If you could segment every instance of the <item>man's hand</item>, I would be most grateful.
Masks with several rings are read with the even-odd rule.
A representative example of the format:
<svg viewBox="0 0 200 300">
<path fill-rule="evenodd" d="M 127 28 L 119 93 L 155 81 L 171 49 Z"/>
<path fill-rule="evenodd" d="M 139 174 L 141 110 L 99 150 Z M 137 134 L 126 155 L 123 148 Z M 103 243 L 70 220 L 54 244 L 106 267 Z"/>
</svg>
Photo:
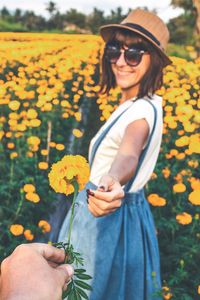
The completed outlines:
<svg viewBox="0 0 200 300">
<path fill-rule="evenodd" d="M 0 300 L 61 300 L 62 296 L 62 291 L 67 287 L 67 283 L 73 275 L 73 270 L 72 266 L 64 264 L 65 255 L 64 250 L 58 249 L 48 244 L 36 243 L 31 244 L 23 244 L 17 247 L 12 254 L 3 261 L 1 265 L 1 279 Z"/>
<path fill-rule="evenodd" d="M 122 200 L 124 196 L 124 192 L 121 185 L 117 179 L 112 176 L 108 174 L 102 177 L 99 183 L 99 186 L 97 190 L 89 190 L 87 191 L 88 197 L 88 208 L 91 213 L 96 217 L 99 217 L 107 215 L 113 212 L 122 205 Z"/>
</svg>

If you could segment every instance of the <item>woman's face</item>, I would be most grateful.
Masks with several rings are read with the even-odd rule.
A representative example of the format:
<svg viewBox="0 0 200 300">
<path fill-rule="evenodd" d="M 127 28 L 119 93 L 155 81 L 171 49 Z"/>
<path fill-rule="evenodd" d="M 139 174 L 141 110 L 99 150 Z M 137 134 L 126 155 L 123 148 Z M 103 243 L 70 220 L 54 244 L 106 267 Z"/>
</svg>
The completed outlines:
<svg viewBox="0 0 200 300">
<path fill-rule="evenodd" d="M 127 64 L 124 58 L 124 52 L 122 49 L 122 52 L 119 58 L 115 64 L 111 64 L 111 67 L 115 77 L 117 86 L 121 88 L 122 92 L 128 92 L 129 96 L 136 96 L 139 90 L 140 83 L 143 77 L 147 71 L 150 65 L 150 54 L 147 52 L 143 54 L 141 61 L 137 66 L 131 66 Z M 128 47 L 124 45 L 123 48 L 127 50 Z"/>
</svg>

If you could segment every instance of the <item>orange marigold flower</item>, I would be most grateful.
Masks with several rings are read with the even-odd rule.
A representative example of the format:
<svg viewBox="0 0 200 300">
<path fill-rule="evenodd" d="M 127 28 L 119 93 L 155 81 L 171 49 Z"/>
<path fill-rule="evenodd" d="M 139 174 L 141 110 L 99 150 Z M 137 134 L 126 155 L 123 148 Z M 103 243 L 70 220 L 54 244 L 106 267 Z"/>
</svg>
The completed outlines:
<svg viewBox="0 0 200 300">
<path fill-rule="evenodd" d="M 199 284 L 197 291 L 199 295 L 200 293 L 200 285 Z"/>
<path fill-rule="evenodd" d="M 38 228 L 39 226 L 41 228 L 43 233 L 50 232 L 51 228 L 51 226 L 48 222 L 44 220 L 40 220 L 38 224 Z"/>
<path fill-rule="evenodd" d="M 186 225 L 190 224 L 192 221 L 192 216 L 189 214 L 185 212 L 181 213 L 176 216 L 176 219 L 179 224 Z"/>
<path fill-rule="evenodd" d="M 169 177 L 171 172 L 169 168 L 167 167 L 162 170 L 162 175 L 163 173 L 164 178 L 168 178 Z"/>
<path fill-rule="evenodd" d="M 147 198 L 149 203 L 154 206 L 165 206 L 166 204 L 166 200 L 158 195 L 159 194 L 150 194 Z"/>
<path fill-rule="evenodd" d="M 47 149 L 43 149 L 42 148 L 41 153 L 43 156 L 47 156 L 48 154 L 48 150 Z"/>
<path fill-rule="evenodd" d="M 186 191 L 186 186 L 182 183 L 178 183 L 173 186 L 173 191 L 177 193 L 181 193 Z"/>
<path fill-rule="evenodd" d="M 24 192 L 28 193 L 31 192 L 35 192 L 35 186 L 32 184 L 25 184 L 23 187 Z"/>
<path fill-rule="evenodd" d="M 62 159 L 62 160 L 52 165 L 51 170 L 48 176 L 49 178 L 50 185 L 55 191 L 59 193 L 63 193 L 67 195 L 72 193 L 74 192 L 74 188 L 73 183 L 77 182 L 79 186 L 79 191 L 82 190 L 89 179 L 89 165 L 85 158 L 79 155 L 65 155 Z"/>
<path fill-rule="evenodd" d="M 48 169 L 48 163 L 46 162 L 39 162 L 38 164 L 38 168 L 42 170 L 44 170 Z"/>
<path fill-rule="evenodd" d="M 38 194 L 31 192 L 30 192 L 26 194 L 25 197 L 26 199 L 32 202 L 37 203 L 40 201 L 40 198 Z"/>
<path fill-rule="evenodd" d="M 82 132 L 78 129 L 73 129 L 73 131 L 72 132 L 75 137 L 80 138 L 83 136 L 83 132 Z"/>
<path fill-rule="evenodd" d="M 23 234 L 24 228 L 22 225 L 18 224 L 14 224 L 10 226 L 10 231 L 13 235 L 18 236 L 22 234 Z"/>
<path fill-rule="evenodd" d="M 56 144 L 56 149 L 60 151 L 61 151 L 65 149 L 65 146 L 62 144 Z"/>
<path fill-rule="evenodd" d="M 188 200 L 194 205 L 200 205 L 200 190 L 195 190 L 189 194 Z"/>
<path fill-rule="evenodd" d="M 7 144 L 7 148 L 9 149 L 13 149 L 15 146 L 15 144 L 11 142 Z"/>
<path fill-rule="evenodd" d="M 34 239 L 34 235 L 32 234 L 31 230 L 27 229 L 24 231 L 24 235 L 26 239 L 26 240 L 31 241 Z"/>
<path fill-rule="evenodd" d="M 191 188 L 194 190 L 200 190 L 200 179 L 194 178 L 191 182 Z"/>
<path fill-rule="evenodd" d="M 171 293 L 169 288 L 165 286 L 164 285 L 163 290 L 164 294 L 163 292 L 163 298 L 166 300 L 167 300 L 171 299 L 172 295 L 172 293 Z"/>
</svg>

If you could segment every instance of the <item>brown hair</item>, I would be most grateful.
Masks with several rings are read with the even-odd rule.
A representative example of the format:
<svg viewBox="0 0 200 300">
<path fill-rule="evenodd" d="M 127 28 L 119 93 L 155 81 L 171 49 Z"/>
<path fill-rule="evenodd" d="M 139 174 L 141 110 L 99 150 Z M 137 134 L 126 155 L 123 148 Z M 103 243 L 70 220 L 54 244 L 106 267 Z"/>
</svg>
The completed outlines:
<svg viewBox="0 0 200 300">
<path fill-rule="evenodd" d="M 138 34 L 125 29 L 118 29 L 113 32 L 113 34 L 108 42 L 117 41 L 124 44 L 128 46 L 129 45 L 134 43 L 138 44 L 142 44 L 145 49 L 150 53 L 150 61 L 151 61 L 149 69 L 143 77 L 140 83 L 139 92 L 136 98 L 140 98 L 146 96 L 151 97 L 155 92 L 158 89 L 162 86 L 163 82 L 163 69 L 165 66 L 165 62 L 163 58 L 160 54 L 158 50 L 147 40 Z M 100 87 L 100 92 L 104 94 L 106 93 L 109 94 L 110 89 L 116 87 L 115 77 L 112 70 L 111 65 L 106 59 L 104 51 L 102 59 L 102 78 L 100 83 L 101 89 Z"/>
</svg>

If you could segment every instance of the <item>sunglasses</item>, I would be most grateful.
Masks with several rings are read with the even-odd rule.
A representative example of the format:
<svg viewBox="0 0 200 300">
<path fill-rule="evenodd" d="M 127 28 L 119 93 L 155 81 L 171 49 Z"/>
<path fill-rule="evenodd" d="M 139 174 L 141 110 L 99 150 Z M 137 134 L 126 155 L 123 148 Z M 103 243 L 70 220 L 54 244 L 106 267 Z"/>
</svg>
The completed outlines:
<svg viewBox="0 0 200 300">
<path fill-rule="evenodd" d="M 142 59 L 143 54 L 147 53 L 148 51 L 140 49 L 135 48 L 137 47 L 131 46 L 127 49 L 124 48 L 124 47 L 117 44 L 115 44 L 107 43 L 104 50 L 106 59 L 112 64 L 116 64 L 120 56 L 121 56 L 122 50 L 123 49 L 124 54 L 124 58 L 126 62 L 129 66 L 135 67 L 135 66 L 139 65 Z"/>
</svg>

